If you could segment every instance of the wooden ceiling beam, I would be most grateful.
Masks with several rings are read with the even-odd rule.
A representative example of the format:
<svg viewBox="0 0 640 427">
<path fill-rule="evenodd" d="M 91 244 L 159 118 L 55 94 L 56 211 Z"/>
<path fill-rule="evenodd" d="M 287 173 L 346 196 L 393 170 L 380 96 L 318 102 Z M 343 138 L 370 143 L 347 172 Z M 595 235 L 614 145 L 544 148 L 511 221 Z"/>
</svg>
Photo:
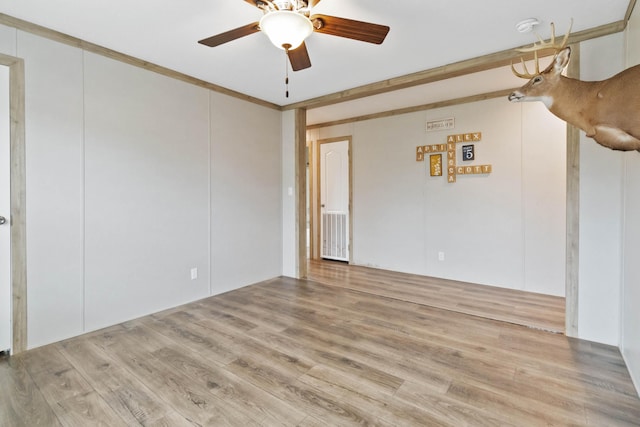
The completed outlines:
<svg viewBox="0 0 640 427">
<path fill-rule="evenodd" d="M 300 102 L 283 106 L 283 110 L 302 108 L 312 109 L 380 94 L 411 87 L 448 79 L 508 65 L 516 58 L 522 57 L 522 53 L 517 51 L 518 47 L 430 69 L 346 90 Z M 623 20 L 574 33 L 570 35 L 568 43 L 571 44 L 620 32 L 625 29 L 627 21 Z"/>
</svg>

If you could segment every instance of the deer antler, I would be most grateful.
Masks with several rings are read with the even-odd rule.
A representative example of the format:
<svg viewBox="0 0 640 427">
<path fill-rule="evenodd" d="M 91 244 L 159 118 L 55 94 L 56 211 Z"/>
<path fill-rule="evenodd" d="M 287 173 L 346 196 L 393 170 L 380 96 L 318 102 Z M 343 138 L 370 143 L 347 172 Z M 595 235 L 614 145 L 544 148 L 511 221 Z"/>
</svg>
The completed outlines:
<svg viewBox="0 0 640 427">
<path fill-rule="evenodd" d="M 535 73 L 531 73 L 529 72 L 525 63 L 524 58 L 521 57 L 520 59 L 524 72 L 524 73 L 517 72 L 512 61 L 511 65 L 511 69 L 513 74 L 521 78 L 530 79 L 539 74 L 540 74 L 539 65 L 539 59 L 536 51 L 534 51 Z"/>
<path fill-rule="evenodd" d="M 563 49 L 567 44 L 572 27 L 573 19 L 571 19 L 569 28 L 567 32 L 560 43 L 556 43 L 555 26 L 553 22 L 550 24 L 551 28 L 551 39 L 546 43 L 537 33 L 536 36 L 538 37 L 539 43 L 534 43 L 532 47 L 516 49 L 520 52 L 534 52 L 535 73 L 530 73 L 527 68 L 524 60 L 521 56 L 521 62 L 524 72 L 522 73 L 516 71 L 512 61 L 511 66 L 511 70 L 517 77 L 529 79 L 541 73 L 539 63 L 538 52 L 547 49 L 555 49 L 555 55 Z"/>
</svg>

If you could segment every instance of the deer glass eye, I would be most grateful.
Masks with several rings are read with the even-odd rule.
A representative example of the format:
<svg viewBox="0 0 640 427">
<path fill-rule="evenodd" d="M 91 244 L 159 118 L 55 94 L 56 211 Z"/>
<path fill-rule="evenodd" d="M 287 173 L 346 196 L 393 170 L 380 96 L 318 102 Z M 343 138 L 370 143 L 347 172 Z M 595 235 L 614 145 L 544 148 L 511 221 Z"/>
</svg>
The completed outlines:
<svg viewBox="0 0 640 427">
<path fill-rule="evenodd" d="M 541 76 L 536 76 L 535 78 L 534 76 L 533 83 L 539 83 L 543 81 L 543 77 Z"/>
</svg>

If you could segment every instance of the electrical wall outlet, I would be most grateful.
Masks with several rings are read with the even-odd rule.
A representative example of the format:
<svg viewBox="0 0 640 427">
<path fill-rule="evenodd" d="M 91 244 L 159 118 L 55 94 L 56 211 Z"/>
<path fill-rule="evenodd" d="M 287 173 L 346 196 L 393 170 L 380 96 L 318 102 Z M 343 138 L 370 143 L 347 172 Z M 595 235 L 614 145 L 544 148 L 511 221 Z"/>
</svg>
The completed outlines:
<svg viewBox="0 0 640 427">
<path fill-rule="evenodd" d="M 190 276 L 191 280 L 193 280 L 197 279 L 198 275 L 198 271 L 197 267 L 193 267 L 195 268 L 191 268 L 190 272 Z"/>
<path fill-rule="evenodd" d="M 438 260 L 440 261 L 444 261 L 445 259 L 445 253 L 443 252 L 438 252 Z"/>
</svg>

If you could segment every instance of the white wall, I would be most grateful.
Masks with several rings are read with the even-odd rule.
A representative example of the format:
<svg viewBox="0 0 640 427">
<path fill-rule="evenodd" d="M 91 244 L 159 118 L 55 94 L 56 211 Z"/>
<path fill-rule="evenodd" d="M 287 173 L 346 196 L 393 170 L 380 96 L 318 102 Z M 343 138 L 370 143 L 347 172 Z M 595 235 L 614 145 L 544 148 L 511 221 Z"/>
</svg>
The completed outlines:
<svg viewBox="0 0 640 427">
<path fill-rule="evenodd" d="M 578 337 L 585 339 L 613 345 L 619 345 L 620 332 L 621 264 L 622 255 L 621 250 L 623 183 L 623 162 L 625 157 L 635 154 L 615 151 L 600 146 L 581 132 L 580 173 L 580 216 Z M 624 69 L 624 41 L 622 33 L 588 41 L 581 44 L 581 80 L 600 80 L 611 76 Z"/>
<path fill-rule="evenodd" d="M 624 155 L 624 175 L 623 188 L 624 207 L 623 214 L 624 221 L 623 234 L 623 278 L 622 301 L 622 326 L 621 349 L 636 388 L 640 392 L 640 309 L 640 264 L 638 260 L 640 256 L 640 153 L 629 153 Z M 626 68 L 640 64 L 640 8 L 636 7 L 631 17 L 627 31 L 626 62 Z"/>
<path fill-rule="evenodd" d="M 420 123 L 423 114 L 418 113 L 356 123 L 352 141 L 353 195 L 353 241 L 351 257 L 355 265 L 364 265 L 398 271 L 426 273 L 426 249 L 423 239 L 415 238 L 425 234 L 423 219 L 426 213 L 421 198 L 430 196 L 425 193 L 425 163 L 415 162 L 415 146 L 422 144 L 417 142 L 424 139 L 424 130 Z"/>
<path fill-rule="evenodd" d="M 212 294 L 216 294 L 280 275 L 282 271 L 281 174 L 280 112 L 268 109 L 217 93 L 211 92 L 211 122 L 212 134 L 211 157 L 211 196 Z"/>
<path fill-rule="evenodd" d="M 27 179 L 26 207 L 27 219 L 27 268 L 28 346 L 33 347 L 82 333 L 84 310 L 83 306 L 84 294 L 83 280 L 84 270 L 84 206 L 83 85 L 83 51 L 19 31 L 16 36 L 17 56 L 25 60 L 26 167 Z"/>
<path fill-rule="evenodd" d="M 91 330 L 207 296 L 209 291 L 209 160 L 208 90 L 203 89 L 90 53 L 84 53 L 84 165 L 85 273 L 84 290 L 85 330 Z M 191 267 L 198 268 L 198 280 L 190 280 Z"/>
<path fill-rule="evenodd" d="M 2 25 L 0 25 L 0 52 L 11 56 L 15 56 L 16 52 L 16 29 Z"/>
<path fill-rule="evenodd" d="M 309 132 L 309 139 L 315 140 L 337 136 L 353 135 L 353 210 L 354 214 L 353 259 L 355 264 L 564 296 L 565 254 L 565 124 L 553 116 L 540 104 L 511 104 L 504 98 L 480 102 L 354 123 L 333 128 L 323 128 Z M 493 164 L 493 174 L 458 176 L 456 184 L 448 184 L 445 177 L 428 177 L 428 162 L 415 162 L 416 145 L 445 143 L 447 134 L 482 131 L 482 141 L 476 144 L 476 160 L 468 164 Z M 425 133 L 425 121 L 455 116 L 456 128 L 449 131 Z M 438 261 L 438 252 L 445 252 L 445 261 Z M 458 146 L 458 164 L 464 164 Z"/>
<path fill-rule="evenodd" d="M 526 282 L 525 290 L 554 295 L 565 295 L 565 279 L 559 276 L 565 273 L 566 263 L 566 134 L 566 124 L 554 116 L 540 103 L 524 103 L 522 114 L 522 184 L 523 204 L 522 208 L 524 233 L 524 275 Z"/>
<path fill-rule="evenodd" d="M 0 25 L 0 50 L 25 59 L 26 81 L 28 344 L 31 348 L 279 275 L 282 267 L 280 112 L 241 101 L 87 52 Z M 190 269 L 198 268 L 198 279 L 190 280 Z"/>
</svg>

